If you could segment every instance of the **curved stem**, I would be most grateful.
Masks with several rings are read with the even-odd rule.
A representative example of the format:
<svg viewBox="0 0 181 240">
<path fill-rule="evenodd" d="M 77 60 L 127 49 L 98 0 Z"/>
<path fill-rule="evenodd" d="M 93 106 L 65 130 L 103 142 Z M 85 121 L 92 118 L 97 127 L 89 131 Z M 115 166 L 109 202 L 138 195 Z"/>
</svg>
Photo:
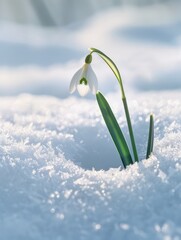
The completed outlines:
<svg viewBox="0 0 181 240">
<path fill-rule="evenodd" d="M 122 79 L 119 71 L 116 65 L 115 64 L 109 57 L 99 50 L 94 48 L 90 48 L 90 54 L 94 53 L 94 52 L 98 54 L 107 64 L 111 69 L 116 77 L 119 83 L 121 90 L 123 104 L 125 112 L 128 128 L 131 142 L 134 158 L 135 161 L 138 161 L 138 156 L 135 141 L 134 135 L 131 122 L 130 116 L 129 112 L 126 98 L 123 85 Z"/>
</svg>

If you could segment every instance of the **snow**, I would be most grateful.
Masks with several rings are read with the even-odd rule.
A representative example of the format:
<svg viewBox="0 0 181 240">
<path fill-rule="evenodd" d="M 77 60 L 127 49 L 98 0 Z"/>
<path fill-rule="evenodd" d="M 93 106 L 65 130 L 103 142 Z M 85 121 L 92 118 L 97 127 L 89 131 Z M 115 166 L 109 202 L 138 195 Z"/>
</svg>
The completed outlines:
<svg viewBox="0 0 181 240">
<path fill-rule="evenodd" d="M 180 92 L 173 92 L 158 96 L 153 93 L 145 94 L 140 97 L 133 95 L 130 104 L 130 111 L 134 112 L 132 116 L 139 150 L 142 154 L 142 161 L 123 170 L 117 153 L 104 124 L 95 100 L 81 100 L 73 97 L 65 100 L 61 100 L 51 97 L 37 97 L 29 95 L 22 95 L 15 97 L 2 98 L 0 102 L 1 122 L 1 154 L 0 177 L 1 183 L 0 192 L 1 198 L 0 209 L 1 213 L 0 228 L 2 239 L 76 239 L 103 239 L 180 239 L 181 230 L 180 221 L 181 206 L 180 201 L 181 195 L 180 191 L 181 171 L 181 144 L 180 140 L 181 134 L 181 123 Z M 149 160 L 144 160 L 145 151 L 148 128 L 148 113 L 150 109 L 154 111 L 155 117 L 155 143 L 154 154 Z M 119 105 L 119 93 L 113 102 L 114 106 Z M 122 111 L 115 111 L 121 122 L 122 116 Z M 123 120 L 121 124 L 124 131 L 127 129 Z M 157 101 L 152 101 L 157 97 Z"/>
<path fill-rule="evenodd" d="M 5 24 L 0 26 L 3 33 L 0 37 L 0 48 L 6 58 L 1 58 L 0 63 L 0 194 L 0 226 L 1 240 L 50 240 L 90 240 L 151 239 L 176 240 L 181 239 L 181 225 L 180 221 L 181 203 L 181 93 L 180 71 L 181 55 L 180 16 L 179 9 L 174 6 L 170 7 L 170 3 L 163 6 L 156 4 L 150 6 L 115 8 L 106 10 L 86 20 L 81 24 L 58 29 L 41 29 L 37 27 L 26 28 L 22 26 Z M 90 94 L 85 98 L 80 98 L 77 94 L 69 95 L 68 89 L 71 78 L 76 70 L 82 66 L 87 47 L 96 47 L 108 54 L 120 66 L 134 129 L 140 162 L 123 169 L 119 156 L 106 127 L 101 115 L 94 96 Z M 118 85 L 111 72 L 99 58 L 94 56 L 92 66 L 98 77 L 99 83 L 99 88 L 106 96 L 130 145 L 128 133 Z M 149 159 L 145 160 L 150 113 L 154 113 L 155 123 L 155 132 L 154 153 Z M 149 42 L 146 25 L 154 38 Z M 168 35 L 170 25 L 173 35 Z M 133 27 L 142 35 L 137 36 Z M 70 39 L 74 39 L 75 44 L 73 46 Z M 162 33 L 156 38 L 159 29 Z M 110 20 L 105 25 L 105 18 Z M 13 39 L 14 31 L 18 33 Z"/>
</svg>

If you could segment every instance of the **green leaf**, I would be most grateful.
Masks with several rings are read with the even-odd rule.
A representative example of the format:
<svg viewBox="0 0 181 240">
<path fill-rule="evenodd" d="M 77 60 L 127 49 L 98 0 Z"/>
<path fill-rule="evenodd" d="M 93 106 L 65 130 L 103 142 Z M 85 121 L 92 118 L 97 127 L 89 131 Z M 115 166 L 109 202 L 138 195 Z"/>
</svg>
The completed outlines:
<svg viewBox="0 0 181 240">
<path fill-rule="evenodd" d="M 154 122 L 153 115 L 150 115 L 150 119 L 149 132 L 148 140 L 147 151 L 146 158 L 147 160 L 153 151 L 154 136 Z"/>
<path fill-rule="evenodd" d="M 123 134 L 115 117 L 107 101 L 103 95 L 99 92 L 96 95 L 97 101 L 104 119 L 108 129 L 114 142 L 117 149 L 122 160 L 124 167 L 126 168 L 127 165 L 133 164 L 132 158 L 128 147 Z"/>
</svg>

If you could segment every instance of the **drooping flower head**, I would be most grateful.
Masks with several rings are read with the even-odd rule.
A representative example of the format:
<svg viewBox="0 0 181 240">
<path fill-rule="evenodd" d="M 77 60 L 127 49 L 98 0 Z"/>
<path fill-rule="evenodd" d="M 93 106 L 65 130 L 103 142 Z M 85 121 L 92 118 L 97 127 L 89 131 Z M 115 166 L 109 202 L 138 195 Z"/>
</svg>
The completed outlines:
<svg viewBox="0 0 181 240">
<path fill-rule="evenodd" d="M 81 96 L 85 96 L 89 91 L 90 89 L 93 94 L 97 94 L 96 93 L 98 89 L 98 83 L 97 78 L 90 64 L 91 64 L 92 60 L 92 55 L 90 54 L 85 58 L 85 62 L 82 68 L 81 68 L 76 72 L 72 78 L 69 89 L 70 93 L 73 93 L 77 88 L 77 90 Z"/>
</svg>

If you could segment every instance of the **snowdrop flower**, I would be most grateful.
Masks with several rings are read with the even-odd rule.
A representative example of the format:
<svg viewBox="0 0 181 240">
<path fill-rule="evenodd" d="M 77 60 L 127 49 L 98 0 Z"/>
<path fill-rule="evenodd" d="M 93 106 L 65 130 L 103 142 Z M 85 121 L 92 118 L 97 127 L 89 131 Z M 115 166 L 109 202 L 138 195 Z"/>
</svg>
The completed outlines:
<svg viewBox="0 0 181 240">
<path fill-rule="evenodd" d="M 77 90 L 81 96 L 85 96 L 89 91 L 90 89 L 93 94 L 97 94 L 96 93 L 98 89 L 98 83 L 97 78 L 90 64 L 92 61 L 92 55 L 90 54 L 86 57 L 85 62 L 85 63 L 82 68 L 79 69 L 74 75 L 71 81 L 69 89 L 70 93 L 73 93 L 77 88 Z"/>
</svg>

